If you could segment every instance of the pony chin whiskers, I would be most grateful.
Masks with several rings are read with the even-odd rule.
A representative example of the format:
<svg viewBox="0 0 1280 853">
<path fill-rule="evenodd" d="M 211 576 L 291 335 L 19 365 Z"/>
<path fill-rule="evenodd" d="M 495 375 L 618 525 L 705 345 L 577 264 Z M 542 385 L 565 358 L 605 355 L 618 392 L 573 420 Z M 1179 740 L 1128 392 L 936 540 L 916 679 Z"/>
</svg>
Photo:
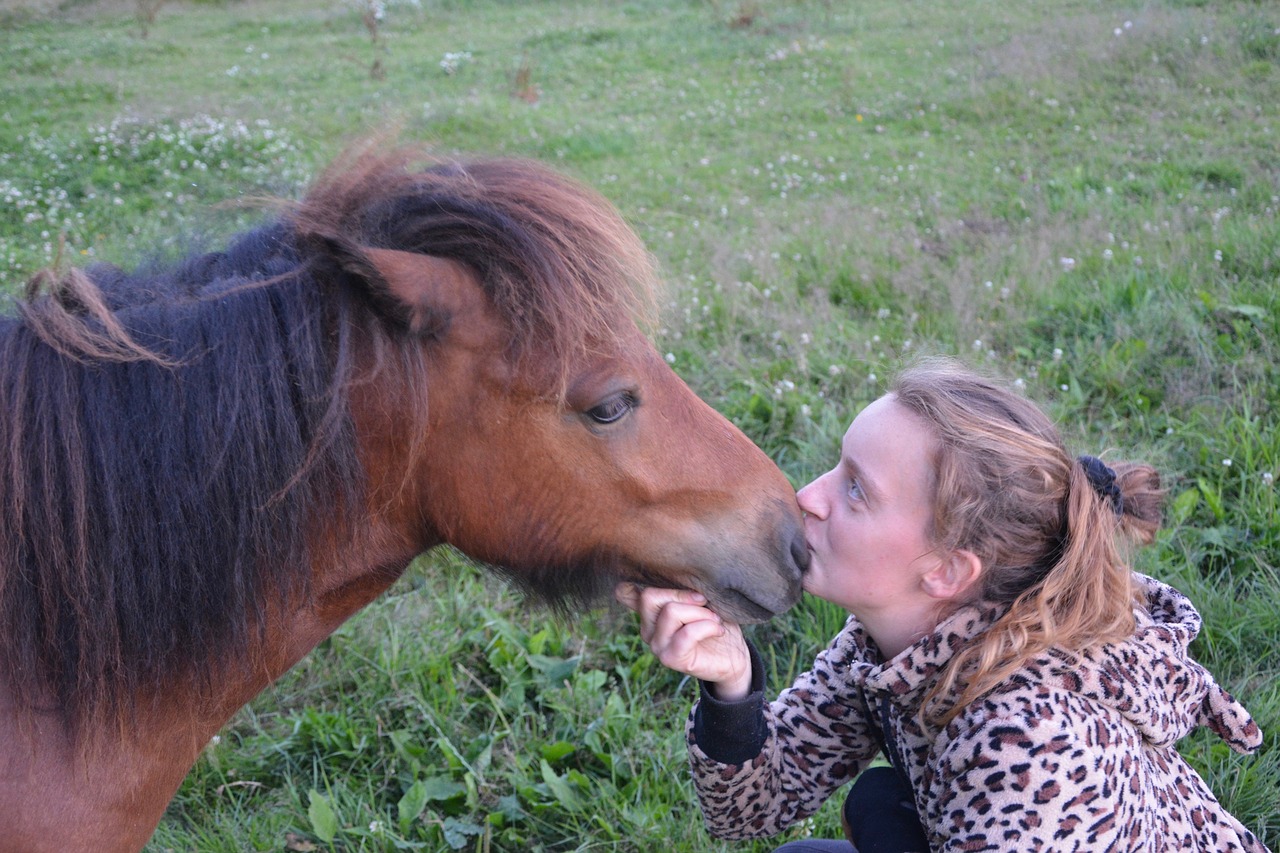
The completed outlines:
<svg viewBox="0 0 1280 853">
<path fill-rule="evenodd" d="M 533 568 L 516 569 L 496 564 L 484 564 L 508 581 L 525 596 L 563 615 L 570 614 L 573 610 L 596 606 L 610 599 L 615 585 L 626 576 L 621 559 L 612 553 L 603 551 L 587 557 L 569 560 L 540 563 Z"/>
</svg>

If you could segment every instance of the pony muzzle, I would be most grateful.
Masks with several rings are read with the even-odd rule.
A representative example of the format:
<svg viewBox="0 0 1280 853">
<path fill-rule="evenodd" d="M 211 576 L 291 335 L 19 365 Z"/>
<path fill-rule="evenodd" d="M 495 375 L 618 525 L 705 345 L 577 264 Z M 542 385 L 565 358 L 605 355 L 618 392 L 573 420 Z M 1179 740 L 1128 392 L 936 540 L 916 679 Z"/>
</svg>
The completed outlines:
<svg viewBox="0 0 1280 853">
<path fill-rule="evenodd" d="M 709 606 L 722 617 L 741 624 L 752 624 L 766 621 L 787 611 L 799 601 L 802 593 L 802 576 L 808 566 L 809 552 L 802 533 L 797 532 L 778 545 L 778 552 L 754 564 L 736 562 L 698 581 L 697 590 L 707 597 Z"/>
</svg>

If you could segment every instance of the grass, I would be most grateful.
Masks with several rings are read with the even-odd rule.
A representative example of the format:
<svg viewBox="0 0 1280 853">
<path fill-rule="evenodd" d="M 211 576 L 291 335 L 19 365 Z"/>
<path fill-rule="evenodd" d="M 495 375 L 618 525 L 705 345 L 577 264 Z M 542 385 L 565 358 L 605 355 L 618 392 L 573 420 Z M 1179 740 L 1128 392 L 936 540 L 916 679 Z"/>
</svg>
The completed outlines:
<svg viewBox="0 0 1280 853">
<path fill-rule="evenodd" d="M 539 157 L 589 182 L 615 201 L 658 257 L 672 286 L 657 342 L 689 384 L 769 451 L 797 485 L 830 466 L 844 426 L 902 361 L 921 351 L 955 353 L 1016 380 L 1056 415 L 1079 450 L 1148 459 L 1165 471 L 1171 498 L 1167 528 L 1139 565 L 1187 590 L 1207 617 L 1195 651 L 1251 709 L 1267 734 L 1260 756 L 1241 759 L 1199 734 L 1182 745 L 1226 805 L 1273 848 L 1280 847 L 1280 540 L 1274 479 L 1280 464 L 1275 369 L 1280 318 L 1280 175 L 1275 157 L 1280 97 L 1280 9 L 1258 2 L 1062 0 L 1051 7 L 984 0 L 839 4 L 819 0 L 672 2 L 388 2 L 374 42 L 356 3 L 287 0 L 166 3 L 142 32 L 131 2 L 33 3 L 0 13 L 0 292 L 16 293 L 30 273 L 52 262 L 131 263 L 221 239 L 258 215 L 237 201 L 296 191 L 360 130 L 391 124 L 444 150 Z M 719 844 L 703 832 L 685 769 L 681 727 L 695 690 L 651 661 L 624 615 L 605 609 L 567 621 L 530 607 L 452 552 L 423 557 L 401 584 L 336 634 L 230 724 L 185 782 L 149 850 L 342 850 L 771 850 L 771 844 Z M 841 613 L 812 600 L 754 632 L 781 687 L 839 627 Z M 809 828 L 832 836 L 839 820 L 828 806 Z"/>
</svg>

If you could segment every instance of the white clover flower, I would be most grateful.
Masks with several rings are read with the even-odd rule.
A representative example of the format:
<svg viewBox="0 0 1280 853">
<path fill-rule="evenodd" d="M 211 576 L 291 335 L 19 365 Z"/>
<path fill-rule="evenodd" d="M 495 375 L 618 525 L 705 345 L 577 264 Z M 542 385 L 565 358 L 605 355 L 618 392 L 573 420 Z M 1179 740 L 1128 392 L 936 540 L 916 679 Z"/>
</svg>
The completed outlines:
<svg viewBox="0 0 1280 853">
<path fill-rule="evenodd" d="M 1234 464 L 1231 458 L 1222 459 L 1222 463 L 1224 467 L 1230 467 Z"/>
<path fill-rule="evenodd" d="M 668 364 L 674 364 L 676 360 L 674 353 L 668 352 L 664 357 Z"/>
<path fill-rule="evenodd" d="M 1069 271 L 1074 269 L 1076 265 L 1075 259 L 1070 257 L 1060 257 L 1059 262 L 1064 271 Z"/>
<path fill-rule="evenodd" d="M 443 71 L 448 75 L 454 74 L 462 64 L 470 61 L 472 57 L 471 53 L 467 51 L 460 52 L 446 52 L 439 64 Z"/>
</svg>

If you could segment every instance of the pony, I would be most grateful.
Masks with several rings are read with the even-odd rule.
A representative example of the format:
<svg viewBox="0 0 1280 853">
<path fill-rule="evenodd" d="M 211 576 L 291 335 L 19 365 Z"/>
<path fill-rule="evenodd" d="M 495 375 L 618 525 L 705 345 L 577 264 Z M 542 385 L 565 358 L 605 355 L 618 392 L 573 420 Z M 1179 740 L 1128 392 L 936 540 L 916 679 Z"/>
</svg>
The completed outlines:
<svg viewBox="0 0 1280 853">
<path fill-rule="evenodd" d="M 244 705 L 396 580 L 415 556 L 447 543 L 561 609 L 588 606 L 621 579 L 699 590 L 726 619 L 758 622 L 788 609 L 797 599 L 808 557 L 793 488 L 769 458 L 678 378 L 647 337 L 659 287 L 655 264 L 614 207 L 593 190 L 538 163 L 513 159 L 440 159 L 410 147 L 363 144 L 336 158 L 300 201 L 284 204 L 221 249 L 127 272 L 105 265 L 39 273 L 0 325 L 0 822 L 0 849 L 18 851 L 134 851 L 145 844 L 204 745 Z"/>
</svg>

